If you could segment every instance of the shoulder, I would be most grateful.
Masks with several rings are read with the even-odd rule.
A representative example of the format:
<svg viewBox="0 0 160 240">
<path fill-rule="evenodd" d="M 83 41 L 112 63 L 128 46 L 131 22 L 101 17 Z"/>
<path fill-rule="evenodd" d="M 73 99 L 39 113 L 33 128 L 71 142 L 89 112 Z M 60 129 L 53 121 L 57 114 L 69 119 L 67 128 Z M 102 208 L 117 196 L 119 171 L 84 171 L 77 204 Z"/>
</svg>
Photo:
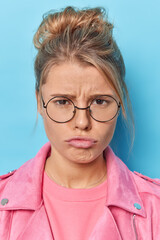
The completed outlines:
<svg viewBox="0 0 160 240">
<path fill-rule="evenodd" d="M 140 193 L 147 193 L 151 195 L 155 195 L 156 197 L 160 198 L 160 179 L 153 179 L 149 177 L 135 171 L 133 172 L 132 173 L 133 177 L 135 181 L 137 188 Z"/>
<path fill-rule="evenodd" d="M 1 191 L 9 180 L 10 180 L 16 171 L 17 170 L 13 170 L 5 174 L 0 176 L 0 193 Z"/>
<path fill-rule="evenodd" d="M 154 179 L 144 175 L 135 171 L 134 170 L 134 174 L 143 179 L 150 183 L 152 183 L 158 185 L 160 188 L 160 179 L 156 178 Z"/>
<path fill-rule="evenodd" d="M 7 173 L 3 175 L 0 175 L 0 181 L 1 181 L 8 178 L 14 174 L 16 170 L 11 170 L 13 171 L 10 171 Z"/>
</svg>

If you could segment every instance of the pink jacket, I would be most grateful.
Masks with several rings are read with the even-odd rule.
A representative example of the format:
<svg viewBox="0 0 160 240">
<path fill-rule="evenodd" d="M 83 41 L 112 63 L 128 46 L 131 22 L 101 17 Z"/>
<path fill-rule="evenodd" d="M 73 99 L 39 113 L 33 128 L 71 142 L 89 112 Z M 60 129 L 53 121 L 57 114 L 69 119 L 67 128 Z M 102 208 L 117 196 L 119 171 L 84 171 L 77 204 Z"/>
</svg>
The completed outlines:
<svg viewBox="0 0 160 240">
<path fill-rule="evenodd" d="M 157 180 L 153 180 L 138 173 L 132 173 L 127 167 L 113 152 L 110 147 L 107 147 L 106 151 L 108 184 L 107 195 L 105 207 L 102 215 L 94 228 L 89 240 L 152 240 L 160 240 L 160 182 Z M 53 240 L 54 238 L 45 209 L 42 193 L 43 174 L 45 161 L 50 149 L 50 143 L 47 143 L 41 148 L 36 157 L 28 161 L 17 170 L 16 170 L 11 173 L 1 176 L 0 187 L 0 240 Z"/>
</svg>

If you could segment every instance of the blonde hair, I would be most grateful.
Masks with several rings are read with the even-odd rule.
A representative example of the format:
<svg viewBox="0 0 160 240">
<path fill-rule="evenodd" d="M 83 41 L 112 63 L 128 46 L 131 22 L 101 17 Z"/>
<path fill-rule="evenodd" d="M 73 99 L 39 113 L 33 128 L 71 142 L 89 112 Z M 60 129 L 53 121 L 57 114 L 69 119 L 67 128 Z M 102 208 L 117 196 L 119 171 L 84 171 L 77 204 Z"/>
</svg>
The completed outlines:
<svg viewBox="0 0 160 240">
<path fill-rule="evenodd" d="M 98 8 L 86 8 L 81 10 L 73 7 L 67 7 L 58 12 L 50 12 L 43 16 L 43 20 L 34 36 L 34 45 L 38 52 L 36 57 L 34 66 L 36 79 L 36 92 L 41 94 L 41 86 L 46 82 L 47 76 L 52 66 L 59 64 L 65 61 L 77 61 L 83 64 L 89 64 L 95 66 L 104 76 L 109 82 L 111 86 L 115 91 L 120 101 L 122 108 L 123 118 L 127 123 L 127 109 L 129 112 L 130 118 L 132 122 L 133 136 L 133 142 L 134 140 L 134 121 L 131 104 L 126 84 L 124 80 L 125 76 L 125 67 L 122 55 L 112 35 L 113 25 L 109 22 L 104 8 L 96 7 Z M 126 110 L 125 98 L 127 101 L 127 108 Z"/>
</svg>

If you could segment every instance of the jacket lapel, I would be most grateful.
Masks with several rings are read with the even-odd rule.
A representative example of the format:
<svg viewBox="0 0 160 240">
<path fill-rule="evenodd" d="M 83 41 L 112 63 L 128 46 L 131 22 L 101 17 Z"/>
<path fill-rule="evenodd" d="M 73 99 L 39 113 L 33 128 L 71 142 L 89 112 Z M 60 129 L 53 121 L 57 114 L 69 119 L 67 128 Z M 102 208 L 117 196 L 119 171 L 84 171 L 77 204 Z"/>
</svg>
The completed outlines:
<svg viewBox="0 0 160 240">
<path fill-rule="evenodd" d="M 118 227 L 118 222 L 123 220 L 120 217 L 115 219 L 112 212 L 115 206 L 118 212 L 118 208 L 122 210 L 127 211 L 133 215 L 134 214 L 139 215 L 146 218 L 146 215 L 143 204 L 136 187 L 132 174 L 124 163 L 115 155 L 110 147 L 107 147 L 105 151 L 106 162 L 107 166 L 107 182 L 108 180 L 106 195 L 106 203 L 103 214 L 97 223 L 93 231 L 89 240 L 102 240 L 106 239 L 113 240 L 122 240 L 122 234 L 124 237 L 125 228 L 123 233 L 121 233 Z M 135 202 L 141 206 L 141 210 L 134 207 Z M 134 231 L 131 224 L 126 227 L 130 228 L 130 232 Z M 126 221 L 123 217 L 124 223 Z M 127 233 L 126 236 L 127 239 Z"/>
<path fill-rule="evenodd" d="M 35 211 L 31 219 L 24 229 L 24 230 L 20 235 L 17 240 L 27 240 L 32 239 L 45 240 L 43 239 L 50 240 L 54 240 L 54 238 L 47 215 L 43 204 L 39 209 Z"/>
<path fill-rule="evenodd" d="M 105 151 L 107 162 L 107 182 L 108 180 L 107 189 L 106 207 L 114 206 L 118 207 L 127 211 L 134 214 L 139 215 L 143 217 L 146 217 L 145 209 L 144 208 L 143 203 L 138 192 L 137 187 L 135 183 L 133 178 L 132 173 L 122 161 L 115 155 L 110 147 L 107 147 L 106 151 Z M 141 207 L 141 209 L 137 209 L 134 204 L 139 204 Z"/>
<path fill-rule="evenodd" d="M 105 207 L 103 214 L 98 221 L 89 239 L 90 240 L 102 240 L 106 239 L 113 240 L 122 240 L 120 233 L 118 229 L 115 221 L 112 215 L 112 214 L 109 209 Z"/>
</svg>

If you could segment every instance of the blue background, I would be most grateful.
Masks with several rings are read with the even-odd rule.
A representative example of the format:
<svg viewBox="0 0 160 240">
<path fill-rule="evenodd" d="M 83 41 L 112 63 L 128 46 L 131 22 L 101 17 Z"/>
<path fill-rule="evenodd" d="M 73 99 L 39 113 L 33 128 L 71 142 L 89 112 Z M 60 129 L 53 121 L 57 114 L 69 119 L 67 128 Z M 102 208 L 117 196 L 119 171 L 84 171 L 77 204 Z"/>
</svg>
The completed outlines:
<svg viewBox="0 0 160 240">
<path fill-rule="evenodd" d="M 33 128 L 36 121 L 36 103 L 34 85 L 35 87 L 35 81 L 33 68 L 35 52 L 32 42 L 33 36 L 42 19 L 42 15 L 46 12 L 52 9 L 58 9 L 70 5 L 78 7 L 96 7 L 97 1 L 89 0 L 64 1 L 64 0 L 55 1 L 51 0 L 22 0 L 7 0 L 0 3 L 0 104 L 0 174 L 4 174 L 9 171 L 17 168 L 29 159 L 35 156 L 40 147 L 47 141 L 44 130 L 41 118 L 39 116 L 39 121 L 36 129 Z M 108 12 L 109 18 L 115 25 L 114 31 L 114 35 L 122 52 L 126 66 L 126 81 L 132 103 L 135 121 L 136 132 L 134 146 L 131 153 L 129 153 L 129 147 L 128 136 L 119 120 L 115 135 L 112 144 L 118 154 L 131 170 L 135 170 L 151 177 L 160 177 L 160 58 L 160 13 L 159 15 L 160 4 L 160 0 L 136 0 L 132 1 L 124 0 L 99 0 L 98 5 L 105 7 Z"/>
</svg>

